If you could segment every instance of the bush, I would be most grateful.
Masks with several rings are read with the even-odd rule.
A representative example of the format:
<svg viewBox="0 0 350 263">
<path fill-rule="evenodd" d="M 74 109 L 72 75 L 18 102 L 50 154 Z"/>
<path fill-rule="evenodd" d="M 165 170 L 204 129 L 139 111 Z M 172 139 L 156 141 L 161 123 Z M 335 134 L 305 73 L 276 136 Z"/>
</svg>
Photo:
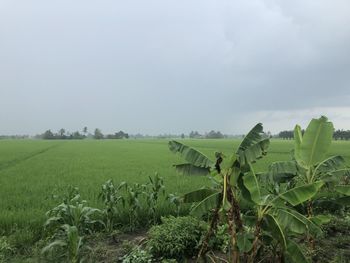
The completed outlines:
<svg viewBox="0 0 350 263">
<path fill-rule="evenodd" d="M 0 262 L 5 262 L 5 258 L 10 255 L 14 253 L 15 252 L 14 250 L 9 243 L 6 237 L 0 237 Z"/>
<path fill-rule="evenodd" d="M 171 259 L 175 258 L 180 259 L 187 256 L 191 257 L 197 254 L 199 243 L 203 234 L 205 234 L 206 228 L 206 223 L 192 217 L 172 217 L 162 218 L 162 225 L 154 226 L 149 230 L 149 237 L 148 246 L 151 253 L 156 257 L 161 257 Z"/>
<path fill-rule="evenodd" d="M 131 252 L 122 258 L 122 262 L 125 263 L 147 263 L 152 262 L 152 256 L 148 251 L 144 250 L 139 247 L 135 247 Z"/>
</svg>

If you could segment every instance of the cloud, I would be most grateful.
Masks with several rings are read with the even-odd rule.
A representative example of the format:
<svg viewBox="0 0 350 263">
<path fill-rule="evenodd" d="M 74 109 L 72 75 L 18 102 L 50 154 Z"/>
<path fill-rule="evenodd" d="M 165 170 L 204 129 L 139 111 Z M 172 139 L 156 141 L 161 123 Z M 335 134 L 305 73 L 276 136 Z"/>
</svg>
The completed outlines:
<svg viewBox="0 0 350 263">
<path fill-rule="evenodd" d="M 1 124 L 0 133 L 35 133 L 50 128 L 80 129 L 86 125 L 109 131 L 121 129 L 131 132 L 153 133 L 219 129 L 229 133 L 244 132 L 255 121 L 271 122 L 271 130 L 277 130 L 279 125 L 284 127 L 304 120 L 304 113 L 313 112 L 318 109 L 335 116 L 345 114 L 350 96 L 350 53 L 347 45 L 350 41 L 350 2 L 345 0 L 325 1 L 240 0 L 232 1 L 159 1 L 47 1 L 39 0 L 27 2 L 10 0 L 1 2 L 0 15 L 0 69 L 1 75 L 0 120 Z M 349 118 L 339 118 L 338 127 L 348 127 Z"/>
</svg>

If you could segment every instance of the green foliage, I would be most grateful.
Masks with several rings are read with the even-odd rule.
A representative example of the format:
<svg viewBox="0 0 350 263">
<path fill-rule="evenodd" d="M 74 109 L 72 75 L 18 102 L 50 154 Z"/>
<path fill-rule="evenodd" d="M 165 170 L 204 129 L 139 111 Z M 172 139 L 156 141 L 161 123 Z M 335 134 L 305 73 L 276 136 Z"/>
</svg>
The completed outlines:
<svg viewBox="0 0 350 263">
<path fill-rule="evenodd" d="M 163 178 L 158 175 L 158 173 L 156 173 L 153 178 L 149 176 L 149 183 L 144 186 L 144 190 L 143 194 L 145 195 L 146 199 L 147 208 L 149 212 L 149 223 L 151 224 L 155 224 L 159 221 L 158 220 L 156 212 L 159 201 L 160 194 L 165 194 L 165 188 Z"/>
<path fill-rule="evenodd" d="M 99 194 L 99 198 L 103 201 L 104 205 L 104 210 L 101 212 L 103 212 L 105 224 L 107 232 L 111 232 L 114 228 L 116 225 L 116 220 L 119 213 L 120 212 L 119 203 L 122 203 L 124 207 L 125 205 L 125 201 L 123 197 L 120 193 L 120 189 L 125 185 L 125 183 L 121 183 L 118 187 L 115 187 L 113 182 L 112 180 L 108 180 L 107 182 L 102 185 L 101 193 Z"/>
<path fill-rule="evenodd" d="M 45 212 L 57 205 L 50 197 L 53 192 L 62 193 L 68 184 L 79 186 L 82 194 L 89 202 L 89 206 L 97 207 L 103 210 L 104 204 L 96 199 L 101 189 L 98 185 L 110 178 L 116 182 L 127 181 L 131 186 L 133 182 L 146 183 L 148 175 L 157 170 L 164 178 L 167 188 L 167 192 L 177 192 L 175 199 L 181 214 L 187 211 L 188 206 L 179 206 L 180 202 L 184 193 L 200 188 L 204 185 L 209 188 L 209 179 L 201 177 L 175 177 L 176 171 L 171 166 L 172 158 L 167 147 L 167 142 L 163 140 L 99 141 L 94 140 L 57 142 L 38 140 L 0 140 L 0 182 L 1 186 L 0 197 L 0 234 L 8 237 L 9 244 L 19 253 L 23 253 L 23 259 L 41 236 L 42 225 L 45 220 Z M 325 185 L 314 198 L 313 202 L 315 214 L 326 211 L 342 216 L 346 211 L 341 204 L 350 204 L 350 198 L 334 192 L 327 181 Z M 289 160 L 293 142 L 272 139 L 268 155 L 254 164 L 254 169 L 258 172 L 265 171 L 271 163 L 282 160 Z M 186 144 L 196 148 L 209 157 L 218 149 L 229 157 L 233 148 L 238 149 L 240 140 L 193 140 L 187 139 Z M 342 155 L 345 161 L 349 163 L 349 142 L 343 141 L 332 142 L 330 150 L 325 159 L 335 156 Z M 334 171 L 326 172 L 320 167 L 318 170 L 323 181 L 336 179 L 336 186 L 339 178 L 344 185 L 349 172 L 344 165 Z M 157 216 L 176 213 L 176 205 L 160 197 L 157 207 Z M 143 205 L 145 196 L 141 194 L 141 225 L 145 226 L 148 220 L 145 206 Z M 281 193 L 294 186 L 296 179 L 289 186 L 285 183 L 278 183 L 274 195 Z M 127 215 L 120 202 L 119 209 L 123 211 L 115 221 L 128 224 Z M 239 195 L 242 214 L 249 213 L 249 206 L 243 205 L 243 198 Z M 266 186 L 262 184 L 262 197 L 268 194 Z M 304 213 L 305 206 L 298 205 L 298 211 Z M 257 172 L 257 176 L 259 183 L 261 178 Z M 323 196 L 335 193 L 331 197 Z M 209 178 L 217 180 L 217 176 Z M 330 198 L 335 202 L 329 203 Z M 253 228 L 255 224 L 249 224 Z"/>
<path fill-rule="evenodd" d="M 138 245 L 137 247 L 133 248 L 130 253 L 129 253 L 122 258 L 122 263 L 148 263 L 153 262 L 153 258 L 151 254 L 146 250 L 141 249 Z"/>
<path fill-rule="evenodd" d="M 350 219 L 349 215 L 342 218 L 336 217 L 332 217 L 331 221 L 323 226 L 325 234 L 325 236 L 321 238 L 316 239 L 316 250 L 312 254 L 312 258 L 314 262 L 326 263 L 331 262 L 347 263 L 350 256 Z"/>
<path fill-rule="evenodd" d="M 63 202 L 46 213 L 46 215 L 48 218 L 44 225 L 47 232 L 50 233 L 55 232 L 60 229 L 63 225 L 75 226 L 80 234 L 84 234 L 91 233 L 94 229 L 102 226 L 103 222 L 99 219 L 101 215 L 101 210 L 87 206 L 86 200 L 82 200 L 78 190 L 79 189 L 70 187 L 67 194 L 63 198 Z"/>
<path fill-rule="evenodd" d="M 215 251 L 219 251 L 223 253 L 227 253 L 229 251 L 230 243 L 231 238 L 228 231 L 228 226 L 227 224 L 223 224 L 219 226 L 218 226 L 214 237 L 213 238 L 209 240 L 209 244 L 208 245 L 211 250 Z"/>
<path fill-rule="evenodd" d="M 295 150 L 295 155 L 296 159 L 300 165 L 307 168 L 317 164 L 321 162 L 325 158 L 330 146 L 332 141 L 332 137 L 334 128 L 332 123 L 328 121 L 326 117 L 322 116 L 321 118 L 317 119 L 312 119 L 310 123 L 306 129 L 304 134 L 301 139 L 297 141 L 301 140 L 300 147 L 298 142 Z"/>
<path fill-rule="evenodd" d="M 76 226 L 72 226 L 65 224 L 61 228 L 53 237 L 48 245 L 43 248 L 42 254 L 47 255 L 47 253 L 51 257 L 58 261 L 65 261 L 71 263 L 79 263 L 84 261 L 84 256 L 86 252 L 89 248 L 85 246 L 83 237 L 79 235 L 79 231 Z"/>
<path fill-rule="evenodd" d="M 178 153 L 189 163 L 174 165 L 178 172 L 189 175 L 191 174 L 200 175 L 206 175 L 210 173 L 210 170 L 214 163 L 206 156 L 202 153 L 194 149 L 179 142 L 175 141 L 170 141 L 168 145 L 170 150 L 174 153 Z"/>
<path fill-rule="evenodd" d="M 176 194 L 168 194 L 168 197 L 167 195 L 166 199 L 170 204 L 174 205 L 176 209 L 175 212 L 176 216 L 179 216 L 180 214 L 181 207 L 183 199 L 183 198 L 175 193 Z"/>
<path fill-rule="evenodd" d="M 191 217 L 169 217 L 167 218 L 162 218 L 162 224 L 157 226 L 153 226 L 148 232 L 149 236 L 148 246 L 152 254 L 156 257 L 162 257 L 171 259 L 174 258 L 180 259 L 186 256 L 193 256 L 197 253 L 200 240 L 206 229 L 205 225 L 199 220 L 195 218 Z"/>
<path fill-rule="evenodd" d="M 302 250 L 292 239 L 296 235 L 321 235 L 319 225 L 327 221 L 322 217 L 313 217 L 311 200 L 317 195 L 326 182 L 323 177 L 330 176 L 332 172 L 340 173 L 339 169 L 343 164 L 344 159 L 339 156 L 325 158 L 332 139 L 333 125 L 324 116 L 319 119 L 313 119 L 303 135 L 300 127 L 296 126 L 294 133 L 295 139 L 294 160 L 276 162 L 270 165 L 268 173 L 257 175 L 252 165 L 259 159 L 266 155 L 270 143 L 264 134 L 262 125 L 258 124 L 245 136 L 236 153 L 230 160 L 229 165 L 224 168 L 221 167 L 224 155 L 217 156 L 215 167 L 216 173 L 212 173 L 213 177 L 216 182 L 215 189 L 203 188 L 184 195 L 184 202 L 194 202 L 191 212 L 200 216 L 207 212 L 212 212 L 211 226 L 206 237 L 203 241 L 199 256 L 206 252 L 209 238 L 216 230 L 216 226 L 220 218 L 228 220 L 230 233 L 232 241 L 231 247 L 233 261 L 238 261 L 240 252 L 244 261 L 253 262 L 257 259 L 260 247 L 271 245 L 271 241 L 277 245 L 280 255 L 291 262 L 304 262 L 309 261 Z M 334 185 L 334 191 L 345 196 L 350 195 L 350 188 L 346 185 Z M 254 217 L 255 225 L 241 219 L 240 204 L 246 205 L 246 213 L 243 218 Z M 301 205 L 308 202 L 307 206 L 308 218 L 297 211 L 294 207 Z M 176 150 L 170 147 L 173 152 L 185 151 L 190 148 L 181 144 Z M 269 236 L 272 240 L 264 243 L 263 236 Z M 191 148 L 193 157 L 197 151 Z M 242 253 L 249 253 L 248 257 Z M 188 168 L 187 173 L 192 171 Z M 184 156 L 189 156 L 187 152 Z"/>
<path fill-rule="evenodd" d="M 237 159 L 241 166 L 248 165 L 255 162 L 256 160 L 261 158 L 265 155 L 270 143 L 269 138 L 265 137 L 263 131 L 263 127 L 261 123 L 259 123 L 251 129 L 249 133 L 245 136 L 236 153 L 238 158 Z"/>
<path fill-rule="evenodd" d="M 139 224 L 140 223 L 141 213 L 141 208 L 140 197 L 143 192 L 143 186 L 137 183 L 136 183 L 132 185 L 125 184 L 126 195 L 125 198 L 125 204 L 127 205 L 129 221 L 129 226 L 131 231 L 135 230 Z"/>
<path fill-rule="evenodd" d="M 5 262 L 5 259 L 15 253 L 15 249 L 11 246 L 6 237 L 0 237 L 0 262 Z"/>
</svg>

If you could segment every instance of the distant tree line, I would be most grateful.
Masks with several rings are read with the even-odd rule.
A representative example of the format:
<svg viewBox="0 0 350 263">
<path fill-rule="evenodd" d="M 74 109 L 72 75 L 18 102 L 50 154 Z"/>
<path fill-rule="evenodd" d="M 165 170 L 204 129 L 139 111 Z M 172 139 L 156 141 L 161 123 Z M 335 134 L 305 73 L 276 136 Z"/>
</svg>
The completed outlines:
<svg viewBox="0 0 350 263">
<path fill-rule="evenodd" d="M 203 135 L 201 134 L 197 131 L 191 131 L 189 135 L 189 138 L 197 138 L 214 139 L 221 139 L 226 137 L 228 136 L 223 135 L 220 131 L 216 131 L 212 130 L 211 131 L 206 133 Z"/>
<path fill-rule="evenodd" d="M 26 139 L 30 138 L 29 135 L 0 135 L 0 139 Z"/>
<path fill-rule="evenodd" d="M 349 140 L 350 138 L 350 130 L 336 130 L 333 135 L 333 138 L 336 140 Z"/>
<path fill-rule="evenodd" d="M 43 134 L 37 135 L 34 137 L 49 140 L 53 140 L 57 139 L 61 140 L 80 139 L 90 138 L 93 139 L 120 139 L 129 138 L 129 134 L 122 131 L 117 132 L 113 134 L 108 134 L 104 135 L 101 131 L 101 130 L 97 128 L 95 129 L 93 134 L 88 133 L 88 131 L 87 127 L 84 127 L 82 131 L 83 132 L 76 131 L 72 133 L 68 132 L 67 133 L 65 129 L 61 129 L 56 133 L 54 133 L 50 130 L 45 131 Z"/>
<path fill-rule="evenodd" d="M 66 130 L 62 128 L 57 133 L 53 133 L 51 130 L 47 130 L 42 134 L 40 134 L 34 137 L 48 140 L 60 139 L 58 140 L 81 139 L 87 138 L 85 137 L 87 136 L 83 134 L 78 131 L 72 132 L 74 133 L 66 132 Z"/>
<path fill-rule="evenodd" d="M 285 139 L 289 140 L 294 139 L 294 131 L 292 130 L 287 130 L 279 132 L 278 137 L 278 138 Z"/>
<path fill-rule="evenodd" d="M 333 138 L 336 140 L 350 140 L 350 130 L 339 130 L 339 129 L 334 131 Z M 294 132 L 295 131 L 291 130 L 280 131 L 277 137 L 283 139 L 294 139 Z M 302 133 L 304 133 L 304 130 L 302 130 Z"/>
</svg>

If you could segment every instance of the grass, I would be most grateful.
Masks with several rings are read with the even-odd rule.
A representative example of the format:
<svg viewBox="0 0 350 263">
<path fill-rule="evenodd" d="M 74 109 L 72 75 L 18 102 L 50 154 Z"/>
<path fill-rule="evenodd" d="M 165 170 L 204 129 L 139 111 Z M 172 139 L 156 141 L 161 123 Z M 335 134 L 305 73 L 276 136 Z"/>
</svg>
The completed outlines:
<svg viewBox="0 0 350 263">
<path fill-rule="evenodd" d="M 168 193 L 183 193 L 197 188 L 207 183 L 207 180 L 200 177 L 188 177 L 177 174 L 171 165 L 183 161 L 168 150 L 167 140 L 109 140 L 97 141 L 93 140 L 71 141 L 0 140 L 0 235 L 8 235 L 17 230 L 27 229 L 22 238 L 30 240 L 42 229 L 42 225 L 45 219 L 45 212 L 57 204 L 52 195 L 64 193 L 68 185 L 78 186 L 83 198 L 88 200 L 90 206 L 99 207 L 103 206 L 97 197 L 102 184 L 111 178 L 117 183 L 124 181 L 143 183 L 147 181 L 149 176 L 157 172 L 162 176 Z M 193 146 L 209 156 L 213 156 L 214 152 L 218 150 L 230 157 L 241 141 L 235 140 L 185 140 L 186 144 Z M 293 141 L 272 140 L 267 157 L 257 163 L 256 171 L 264 171 L 272 161 L 285 160 L 290 160 L 290 152 L 293 147 Z M 329 155 L 342 155 L 350 165 L 350 142 L 338 142 L 333 142 L 332 148 Z"/>
</svg>

